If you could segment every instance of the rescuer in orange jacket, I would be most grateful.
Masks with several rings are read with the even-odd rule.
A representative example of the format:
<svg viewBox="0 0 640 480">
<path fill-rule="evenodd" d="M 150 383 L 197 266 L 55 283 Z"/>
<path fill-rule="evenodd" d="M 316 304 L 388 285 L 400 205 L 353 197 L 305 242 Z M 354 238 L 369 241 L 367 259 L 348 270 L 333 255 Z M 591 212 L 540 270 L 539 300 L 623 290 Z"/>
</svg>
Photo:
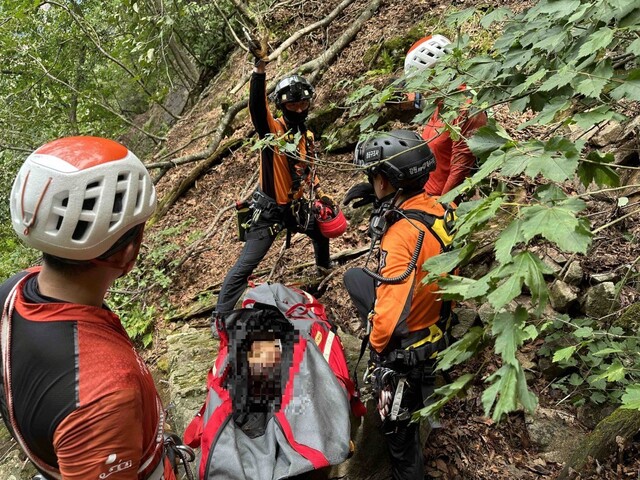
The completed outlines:
<svg viewBox="0 0 640 480">
<path fill-rule="evenodd" d="M 316 265 L 326 272 L 330 267 L 329 239 L 322 232 L 319 224 L 309 207 L 309 202 L 302 197 L 306 189 L 312 192 L 314 198 L 333 209 L 335 205 L 332 199 L 321 189 L 314 168 L 314 136 L 305 124 L 314 91 L 310 83 L 300 75 L 288 75 L 278 82 L 273 93 L 276 106 L 282 111 L 283 116 L 275 119 L 269 108 L 266 93 L 266 70 L 265 53 L 254 51 L 256 61 L 250 84 L 249 109 L 254 127 L 260 138 L 286 139 L 290 143 L 295 143 L 295 151 L 287 151 L 271 145 L 264 146 L 260 151 L 259 185 L 252 196 L 251 203 L 253 211 L 252 220 L 246 231 L 246 242 L 238 259 L 226 276 L 221 287 L 216 307 L 211 318 L 213 326 L 221 328 L 224 315 L 232 311 L 247 285 L 248 278 L 267 253 L 279 232 L 285 230 L 304 233 L 312 239 Z"/>
<path fill-rule="evenodd" d="M 411 414 L 424 406 L 424 401 L 433 391 L 433 366 L 436 353 L 446 345 L 451 315 L 451 304 L 441 300 L 436 284 L 423 284 L 426 273 L 420 268 L 426 260 L 448 249 L 452 239 L 453 209 L 448 205 L 442 205 L 424 191 L 424 185 L 435 166 L 435 160 L 427 144 L 414 131 L 394 130 L 357 145 L 354 162 L 366 172 L 375 195 L 375 208 L 370 227 L 374 242 L 380 239 L 380 253 L 377 271 L 356 268 L 346 271 L 344 283 L 361 317 L 370 324 L 369 345 L 371 353 L 369 376 L 378 399 L 378 406 L 391 459 L 393 479 L 422 479 L 425 474 L 417 424 L 409 424 Z M 346 203 L 354 198 L 346 197 Z"/>
</svg>

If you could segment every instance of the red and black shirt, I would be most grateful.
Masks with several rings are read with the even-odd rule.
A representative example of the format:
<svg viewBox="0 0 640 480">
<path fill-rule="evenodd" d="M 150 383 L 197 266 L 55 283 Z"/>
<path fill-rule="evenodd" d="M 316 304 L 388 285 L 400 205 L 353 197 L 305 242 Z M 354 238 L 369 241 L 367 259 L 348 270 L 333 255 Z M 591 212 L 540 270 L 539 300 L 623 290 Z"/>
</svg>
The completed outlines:
<svg viewBox="0 0 640 480">
<path fill-rule="evenodd" d="M 39 269 L 32 269 L 19 280 L 13 311 L 10 317 L 9 360 L 4 369 L 3 390 L 0 400 L 5 421 L 21 437 L 28 455 L 47 477 L 73 480 L 107 478 L 111 480 L 135 480 L 147 478 L 151 472 L 162 470 L 163 436 L 164 413 L 153 379 L 143 360 L 136 352 L 118 317 L 107 308 L 69 303 L 43 296 L 38 289 L 37 277 Z M 0 286 L 0 306 L 4 306 L 11 289 L 17 280 L 17 276 Z M 171 469 L 164 467 L 165 480 L 176 478 Z"/>
</svg>

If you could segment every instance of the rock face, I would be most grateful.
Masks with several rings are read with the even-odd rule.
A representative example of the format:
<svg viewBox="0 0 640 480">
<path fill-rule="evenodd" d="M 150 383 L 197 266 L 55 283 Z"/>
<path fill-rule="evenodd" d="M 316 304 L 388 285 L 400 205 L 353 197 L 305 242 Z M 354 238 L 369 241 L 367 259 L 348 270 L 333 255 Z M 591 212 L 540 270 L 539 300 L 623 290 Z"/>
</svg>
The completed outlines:
<svg viewBox="0 0 640 480">
<path fill-rule="evenodd" d="M 610 313 L 618 308 L 618 302 L 616 298 L 616 290 L 613 282 L 603 282 L 588 289 L 584 301 L 584 310 L 585 314 L 593 318 L 600 318 L 610 314 Z"/>
<path fill-rule="evenodd" d="M 570 415 L 563 411 L 539 407 L 536 410 L 533 415 L 527 415 L 525 419 L 531 442 L 537 446 L 547 461 L 560 462 L 578 445 L 580 441 L 585 435 L 574 416 Z"/>
<path fill-rule="evenodd" d="M 551 306 L 558 312 L 563 313 L 567 313 L 573 306 L 577 304 L 578 298 L 578 288 L 562 281 L 556 281 L 550 289 L 550 298 Z"/>
<path fill-rule="evenodd" d="M 168 336 L 167 341 L 168 346 L 169 390 L 170 400 L 174 407 L 171 412 L 170 424 L 174 431 L 181 433 L 199 410 L 206 397 L 206 381 L 207 373 L 213 364 L 218 350 L 218 342 L 213 340 L 210 329 L 195 329 L 187 325 L 177 332 Z"/>
</svg>

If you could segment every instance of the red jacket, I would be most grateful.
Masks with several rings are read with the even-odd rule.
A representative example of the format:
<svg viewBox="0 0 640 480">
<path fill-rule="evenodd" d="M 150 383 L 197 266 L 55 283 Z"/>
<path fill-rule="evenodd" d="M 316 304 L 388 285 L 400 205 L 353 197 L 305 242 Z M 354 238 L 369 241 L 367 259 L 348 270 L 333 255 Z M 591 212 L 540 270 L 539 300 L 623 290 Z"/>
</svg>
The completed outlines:
<svg viewBox="0 0 640 480">
<path fill-rule="evenodd" d="M 471 173 L 476 161 L 465 140 L 472 136 L 475 130 L 487 124 L 487 115 L 483 112 L 468 118 L 468 112 L 464 111 L 453 121 L 453 125 L 458 126 L 462 132 L 459 139 L 455 141 L 451 138 L 449 131 L 444 129 L 445 125 L 439 115 L 441 105 L 438 105 L 432 117 L 423 129 L 422 138 L 427 141 L 436 159 L 436 169 L 430 175 L 424 188 L 427 193 L 434 196 L 441 196 L 461 184 Z"/>
</svg>

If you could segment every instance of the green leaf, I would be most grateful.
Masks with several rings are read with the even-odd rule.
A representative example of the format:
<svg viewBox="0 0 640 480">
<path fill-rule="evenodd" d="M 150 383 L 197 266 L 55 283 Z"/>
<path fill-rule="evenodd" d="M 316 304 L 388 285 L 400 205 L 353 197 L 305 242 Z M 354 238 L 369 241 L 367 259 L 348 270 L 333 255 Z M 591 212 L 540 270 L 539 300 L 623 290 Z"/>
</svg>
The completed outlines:
<svg viewBox="0 0 640 480">
<path fill-rule="evenodd" d="M 569 346 L 556 351 L 553 356 L 553 362 L 561 362 L 561 361 L 570 359 L 576 350 L 578 346 Z"/>
<path fill-rule="evenodd" d="M 421 418 L 433 417 L 437 416 L 440 410 L 452 399 L 460 394 L 465 389 L 467 385 L 474 377 L 474 375 L 469 373 L 461 376 L 451 383 L 445 385 L 434 390 L 434 394 L 442 397 L 430 404 L 426 407 L 414 413 L 412 417 L 412 421 L 417 421 Z"/>
<path fill-rule="evenodd" d="M 540 312 L 545 308 L 548 298 L 548 289 L 546 281 L 544 279 L 545 274 L 549 275 L 554 272 L 535 255 L 528 251 L 518 253 L 514 260 L 514 264 L 517 269 L 515 274 L 523 276 L 525 284 L 529 287 L 534 302 Z"/>
<path fill-rule="evenodd" d="M 473 204 L 473 209 L 465 213 L 462 205 L 458 210 L 458 222 L 456 228 L 458 237 L 462 237 L 467 234 L 478 226 L 493 218 L 502 204 L 504 200 L 500 193 L 494 192 L 486 198 L 476 202 L 466 202 L 464 208 L 468 208 Z"/>
<path fill-rule="evenodd" d="M 626 388 L 625 393 L 622 397 L 622 408 L 627 409 L 633 409 L 640 410 L 640 384 L 633 384 L 635 385 L 630 385 Z"/>
<path fill-rule="evenodd" d="M 581 58 L 592 54 L 603 48 L 607 47 L 610 44 L 614 37 L 614 30 L 608 27 L 602 27 L 591 35 L 588 41 L 583 44 L 578 51 L 577 58 Z"/>
<path fill-rule="evenodd" d="M 539 9 L 540 13 L 544 13 L 558 17 L 563 17 L 568 15 L 577 9 L 580 5 L 580 0 L 549 0 L 540 2 Z"/>
<path fill-rule="evenodd" d="M 513 12 L 509 9 L 504 7 L 500 7 L 483 16 L 480 22 L 481 26 L 486 29 L 494 22 L 498 22 L 510 17 L 513 16 Z"/>
<path fill-rule="evenodd" d="M 636 38 L 634 41 L 629 44 L 626 50 L 626 53 L 628 53 L 636 55 L 640 52 L 640 38 Z"/>
<path fill-rule="evenodd" d="M 543 91 L 549 91 L 567 85 L 575 78 L 576 74 L 575 70 L 569 67 L 569 65 L 565 65 L 553 75 L 546 79 L 540 86 L 538 90 Z"/>
<path fill-rule="evenodd" d="M 565 152 L 568 153 L 559 155 L 552 151 L 553 145 L 543 144 L 537 140 L 530 143 L 530 150 L 526 151 L 530 159 L 525 168 L 525 173 L 533 179 L 539 174 L 558 183 L 573 177 L 578 166 L 578 156 L 573 152 Z"/>
<path fill-rule="evenodd" d="M 601 350 L 595 351 L 597 352 L 592 353 L 593 356 L 602 357 L 608 356 L 614 354 L 623 352 L 623 350 L 616 348 L 615 348 L 608 347 Z"/>
<path fill-rule="evenodd" d="M 503 163 L 506 158 L 506 154 L 501 150 L 494 150 L 489 156 L 486 161 L 483 162 L 480 168 L 471 178 L 471 183 L 476 184 L 498 169 Z"/>
<path fill-rule="evenodd" d="M 577 126 L 583 130 L 587 130 L 601 122 L 610 120 L 614 118 L 618 121 L 622 121 L 627 118 L 611 109 L 611 106 L 607 105 L 601 105 L 589 111 L 574 114 L 573 119 Z"/>
<path fill-rule="evenodd" d="M 509 312 L 504 312 L 497 314 L 494 318 L 492 328 L 492 333 L 495 337 L 495 349 L 496 353 L 500 354 L 504 363 L 516 365 L 518 361 L 516 358 L 516 351 L 522 344 L 527 336 L 523 328 L 528 316 L 526 311 L 523 307 L 518 307 L 515 313 Z"/>
<path fill-rule="evenodd" d="M 440 254 L 434 257 L 429 258 L 422 266 L 423 271 L 427 271 L 432 275 L 438 275 L 451 272 L 463 261 L 471 255 L 475 249 L 475 245 L 470 243 L 464 247 Z"/>
<path fill-rule="evenodd" d="M 574 215 L 584 207 L 584 202 L 571 199 L 553 206 L 537 205 L 523 208 L 522 213 L 524 218 L 522 229 L 526 242 L 537 235 L 541 235 L 548 240 L 554 242 L 564 251 L 578 253 L 585 253 L 591 241 L 591 234 Z"/>
<path fill-rule="evenodd" d="M 640 101 L 640 69 L 635 69 L 628 73 L 626 80 L 623 77 L 621 84 L 611 92 L 611 97 L 617 100 L 625 99 L 635 101 Z"/>
<path fill-rule="evenodd" d="M 613 69 L 610 60 L 606 60 L 599 63 L 592 73 L 582 72 L 587 77 L 576 85 L 576 91 L 586 96 L 598 99 L 603 89 L 607 84 L 613 75 Z"/>
<path fill-rule="evenodd" d="M 470 328 L 463 337 L 438 354 L 437 370 L 445 371 L 452 367 L 465 361 L 477 352 L 481 345 L 484 335 L 484 329 L 480 327 L 476 326 Z"/>
<path fill-rule="evenodd" d="M 510 275 L 499 286 L 488 295 L 487 299 L 496 310 L 501 308 L 507 304 L 512 300 L 521 294 L 523 281 L 523 278 L 517 275 Z"/>
<path fill-rule="evenodd" d="M 461 11 L 448 15 L 446 19 L 446 24 L 450 26 L 461 25 L 468 21 L 475 13 L 475 8 L 471 7 Z"/>
<path fill-rule="evenodd" d="M 467 141 L 467 145 L 476 157 L 480 158 L 484 158 L 488 156 L 488 154 L 504 146 L 511 139 L 507 133 L 500 127 L 496 126 L 483 126 L 477 130 L 471 138 Z"/>
<path fill-rule="evenodd" d="M 524 237 L 522 233 L 522 223 L 520 219 L 515 219 L 508 225 L 506 229 L 501 232 L 495 244 L 495 254 L 496 260 L 502 264 L 505 264 L 511 261 L 511 251 L 516 244 L 524 241 Z"/>
<path fill-rule="evenodd" d="M 573 385 L 574 386 L 579 386 L 583 384 L 584 382 L 584 378 L 583 378 L 579 375 L 575 373 L 573 373 L 569 378 L 569 384 Z"/>
<path fill-rule="evenodd" d="M 449 276 L 438 279 L 438 283 L 439 291 L 442 295 L 444 299 L 459 300 L 476 298 L 484 295 L 489 291 L 488 279 L 475 280 L 457 276 L 449 275 Z"/>
<path fill-rule="evenodd" d="M 375 124 L 379 118 L 379 114 L 375 113 L 372 113 L 367 116 L 359 122 L 359 126 L 360 132 L 364 132 L 369 128 Z"/>
<path fill-rule="evenodd" d="M 626 372 L 626 370 L 617 358 L 609 367 L 605 372 L 601 374 L 596 376 L 596 380 L 605 379 L 609 382 L 615 382 L 624 379 Z"/>
<path fill-rule="evenodd" d="M 592 181 L 598 185 L 616 187 L 620 185 L 620 179 L 616 171 L 607 165 L 614 160 L 613 154 L 609 153 L 603 155 L 596 151 L 592 151 L 587 155 L 587 159 L 591 162 L 580 162 L 577 173 L 583 185 L 588 186 Z"/>
<path fill-rule="evenodd" d="M 509 177 L 518 175 L 522 173 L 528 165 L 530 158 L 522 148 L 515 147 L 510 149 L 505 152 L 505 158 L 501 171 L 502 175 Z"/>
<path fill-rule="evenodd" d="M 532 85 L 540 81 L 546 75 L 547 71 L 545 68 L 539 68 L 535 73 L 527 77 L 526 80 L 516 87 L 512 89 L 512 95 L 519 95 L 527 90 Z"/>
<path fill-rule="evenodd" d="M 565 97 L 559 96 L 553 96 L 550 100 L 545 103 L 543 108 L 537 116 L 519 125 L 517 130 L 521 130 L 531 125 L 545 125 L 554 122 L 558 113 L 562 112 L 571 106 L 571 101 Z"/>
<path fill-rule="evenodd" d="M 524 373 L 519 363 L 516 366 L 509 364 L 504 365 L 487 379 L 487 382 L 492 382 L 492 385 L 483 392 L 482 401 L 485 414 L 487 417 L 493 408 L 492 418 L 496 421 L 500 420 L 502 416 L 517 409 L 518 403 L 522 404 L 524 408 L 530 412 L 534 410 L 537 404 L 537 400 L 534 394 L 528 390 Z"/>
<path fill-rule="evenodd" d="M 578 338 L 589 338 L 593 336 L 593 328 L 586 326 L 576 329 L 573 333 L 573 335 Z"/>
</svg>

